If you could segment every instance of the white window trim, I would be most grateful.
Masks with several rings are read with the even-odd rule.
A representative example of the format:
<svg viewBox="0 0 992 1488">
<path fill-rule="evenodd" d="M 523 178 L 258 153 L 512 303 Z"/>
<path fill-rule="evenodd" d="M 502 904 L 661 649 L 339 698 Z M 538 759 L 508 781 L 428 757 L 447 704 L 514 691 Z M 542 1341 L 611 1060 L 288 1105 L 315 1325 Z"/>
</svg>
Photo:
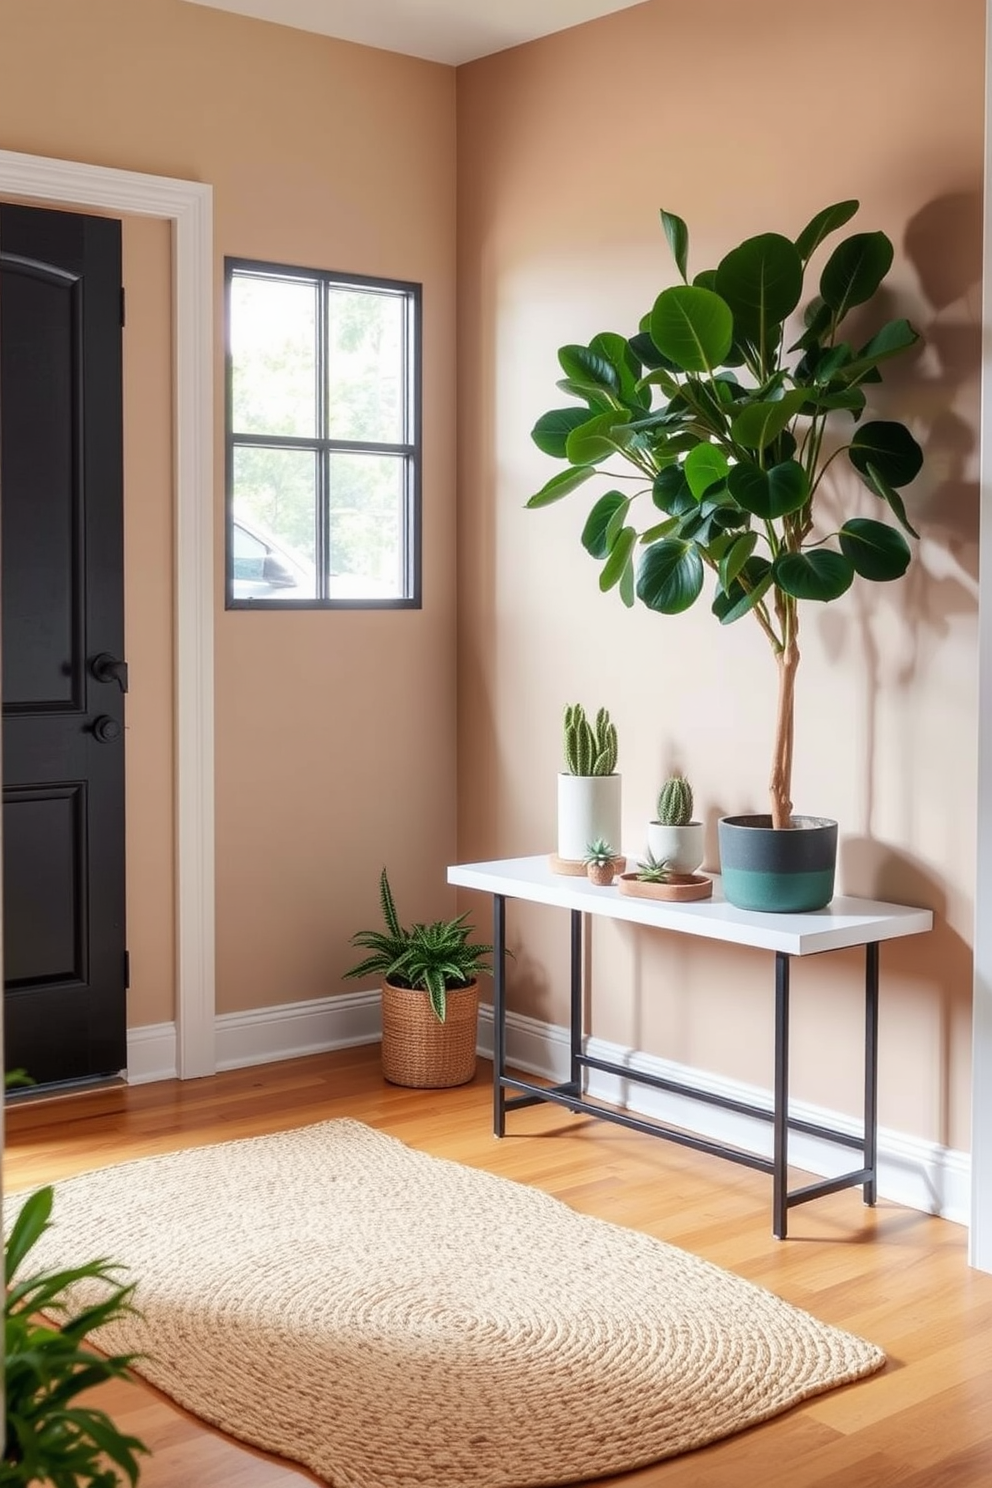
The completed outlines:
<svg viewBox="0 0 992 1488">
<path fill-rule="evenodd" d="M 0 195 L 44 205 L 67 204 L 171 220 L 173 231 L 175 398 L 175 584 L 176 626 L 175 729 L 176 751 L 175 822 L 176 982 L 177 1070 L 183 1080 L 215 1072 L 215 975 L 213 665 L 213 415 L 214 335 L 212 230 L 212 188 L 204 184 L 0 150 Z"/>
</svg>

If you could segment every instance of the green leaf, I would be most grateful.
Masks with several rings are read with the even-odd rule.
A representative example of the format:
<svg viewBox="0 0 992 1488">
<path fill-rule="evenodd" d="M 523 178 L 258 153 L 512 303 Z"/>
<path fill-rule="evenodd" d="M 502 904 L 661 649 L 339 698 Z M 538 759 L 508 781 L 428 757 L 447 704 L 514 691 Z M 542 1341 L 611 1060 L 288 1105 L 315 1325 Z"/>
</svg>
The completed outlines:
<svg viewBox="0 0 992 1488">
<path fill-rule="evenodd" d="M 726 302 L 712 291 L 692 286 L 677 286 L 663 291 L 658 297 L 651 314 L 651 336 L 660 351 L 680 368 L 690 372 L 712 372 L 723 360 L 730 349 L 733 338 L 733 316 Z"/>
<path fill-rule="evenodd" d="M 685 458 L 682 468 L 687 483 L 694 497 L 698 500 L 713 486 L 725 481 L 730 467 L 728 458 L 719 446 L 706 442 L 700 442 Z"/>
<path fill-rule="evenodd" d="M 645 329 L 629 339 L 629 345 L 631 352 L 640 362 L 643 367 L 650 369 L 659 369 L 670 365 L 656 347 L 650 335 L 649 329 Z"/>
<path fill-rule="evenodd" d="M 563 498 L 579 487 L 596 472 L 589 466 L 568 469 L 551 478 L 537 493 L 529 498 L 525 504 L 527 509 L 534 509 L 551 504 Z"/>
<path fill-rule="evenodd" d="M 688 231 L 686 223 L 680 217 L 661 209 L 660 214 L 663 227 L 677 267 L 683 282 L 687 282 Z"/>
<path fill-rule="evenodd" d="M 850 309 L 871 299 L 877 291 L 889 270 L 893 257 L 892 243 L 883 232 L 855 234 L 841 243 L 834 251 L 824 268 L 820 281 L 820 295 L 834 313 L 834 323 L 839 323 Z"/>
<path fill-rule="evenodd" d="M 532 440 L 543 453 L 558 458 L 565 458 L 566 440 L 568 434 L 573 429 L 586 422 L 589 416 L 587 408 L 569 407 L 549 411 L 538 420 L 531 432 Z"/>
<path fill-rule="evenodd" d="M 919 335 L 906 319 L 901 318 L 887 323 L 862 347 L 849 365 L 843 369 L 845 379 L 863 376 L 866 371 L 873 370 L 879 362 L 909 349 L 919 341 Z"/>
<path fill-rule="evenodd" d="M 617 374 L 620 395 L 623 400 L 638 407 L 646 406 L 639 385 L 641 362 L 631 351 L 627 339 L 615 332 L 601 332 L 590 341 L 589 350 L 605 359 L 613 368 Z"/>
<path fill-rule="evenodd" d="M 863 518 L 852 518 L 843 525 L 839 533 L 840 547 L 860 576 L 870 580 L 883 582 L 897 579 L 904 574 L 911 560 L 911 551 L 902 534 L 886 524 Z"/>
<path fill-rule="evenodd" d="M 708 289 L 715 292 L 716 290 L 716 269 L 707 269 L 699 272 L 694 278 L 692 282 L 694 286 Z"/>
<path fill-rule="evenodd" d="M 891 486 L 874 466 L 869 464 L 867 471 L 868 483 L 873 492 L 885 500 L 904 529 L 913 537 L 919 539 L 919 535 L 909 522 L 904 503 L 897 491 Z"/>
<path fill-rule="evenodd" d="M 619 390 L 619 376 L 612 364 L 603 356 L 587 347 L 578 345 L 567 345 L 558 350 L 558 360 L 567 377 L 615 392 Z"/>
<path fill-rule="evenodd" d="M 610 491 L 601 496 L 589 513 L 581 535 L 582 545 L 592 557 L 601 560 L 606 558 L 610 550 L 610 546 L 607 540 L 607 532 L 611 522 L 618 512 L 625 512 L 629 504 L 629 498 L 619 491 Z"/>
<path fill-rule="evenodd" d="M 732 467 L 727 481 L 731 494 L 741 507 L 763 519 L 772 520 L 800 509 L 809 498 L 809 483 L 804 469 L 797 461 L 789 459 L 778 464 L 765 471 L 755 464 L 742 462 Z"/>
<path fill-rule="evenodd" d="M 826 237 L 850 220 L 857 212 L 860 203 L 856 200 L 847 200 L 824 208 L 813 217 L 796 239 L 796 247 L 804 266 L 820 244 Z"/>
<path fill-rule="evenodd" d="M 757 532 L 749 531 L 732 538 L 720 562 L 719 574 L 721 587 L 725 592 L 729 591 L 733 583 L 754 551 L 757 540 Z"/>
<path fill-rule="evenodd" d="M 663 469 L 655 476 L 652 487 L 652 498 L 655 506 L 666 513 L 678 515 L 685 509 L 684 503 L 693 499 L 682 465 L 671 465 Z"/>
<path fill-rule="evenodd" d="M 619 583 L 625 570 L 630 564 L 631 556 L 637 540 L 637 533 L 633 527 L 624 527 L 617 538 L 600 575 L 599 584 L 602 592 L 606 592 Z"/>
<path fill-rule="evenodd" d="M 749 557 L 728 589 L 719 591 L 714 598 L 712 610 L 722 624 L 731 624 L 755 608 L 772 584 L 773 578 L 772 567 L 766 559 L 759 557 Z"/>
<path fill-rule="evenodd" d="M 805 330 L 796 342 L 790 347 L 790 352 L 802 349 L 807 351 L 818 346 L 829 331 L 833 320 L 833 312 L 820 296 L 816 296 L 807 304 L 803 315 Z"/>
<path fill-rule="evenodd" d="M 848 456 L 857 471 L 867 480 L 869 464 L 880 473 L 887 485 L 898 488 L 907 485 L 918 475 L 923 463 L 923 453 L 918 443 L 903 424 L 892 421 L 871 421 L 857 430 L 848 449 Z"/>
<path fill-rule="evenodd" d="M 850 587 L 854 577 L 854 566 L 847 556 L 829 549 L 817 548 L 805 553 L 788 553 L 780 555 L 773 565 L 774 582 L 786 593 L 797 599 L 829 602 L 839 597 Z"/>
<path fill-rule="evenodd" d="M 624 409 L 610 411 L 595 415 L 571 431 L 566 438 L 566 457 L 572 465 L 587 466 L 608 458 L 617 452 L 617 441 L 612 436 L 614 429 L 630 420 L 630 412 Z"/>
<path fill-rule="evenodd" d="M 586 403 L 589 407 L 603 410 L 616 407 L 618 400 L 614 392 L 591 382 L 579 379 L 566 379 L 557 380 L 556 386 L 559 390 Z"/>
<path fill-rule="evenodd" d="M 646 549 L 639 566 L 636 587 L 637 595 L 648 608 L 664 614 L 678 614 L 689 608 L 700 594 L 703 584 L 704 568 L 702 559 L 694 543 L 665 539 Z"/>
<path fill-rule="evenodd" d="M 757 344 L 763 339 L 768 329 L 778 325 L 796 308 L 802 292 L 803 270 L 799 254 L 792 241 L 779 234 L 769 233 L 752 237 L 726 255 L 718 266 L 716 284 L 718 293 L 731 308 L 736 335 L 742 332 Z"/>
<path fill-rule="evenodd" d="M 49 1186 L 38 1190 L 27 1199 L 19 1213 L 6 1243 L 4 1273 L 8 1285 L 25 1256 L 48 1226 L 53 1203 L 54 1190 Z"/>
<path fill-rule="evenodd" d="M 760 401 L 745 407 L 736 415 L 731 426 L 731 436 L 735 443 L 752 450 L 761 450 L 767 447 L 788 425 L 808 400 L 808 394 L 805 389 L 796 389 L 788 391 L 779 399 L 772 401 Z"/>
<path fill-rule="evenodd" d="M 664 521 L 653 526 L 640 534 L 639 542 L 646 546 L 672 534 L 677 531 L 681 520 L 679 516 L 673 516 Z"/>
<path fill-rule="evenodd" d="M 622 603 L 629 609 L 634 607 L 635 599 L 635 583 L 633 563 L 629 562 L 625 569 L 619 584 L 619 592 Z"/>
</svg>

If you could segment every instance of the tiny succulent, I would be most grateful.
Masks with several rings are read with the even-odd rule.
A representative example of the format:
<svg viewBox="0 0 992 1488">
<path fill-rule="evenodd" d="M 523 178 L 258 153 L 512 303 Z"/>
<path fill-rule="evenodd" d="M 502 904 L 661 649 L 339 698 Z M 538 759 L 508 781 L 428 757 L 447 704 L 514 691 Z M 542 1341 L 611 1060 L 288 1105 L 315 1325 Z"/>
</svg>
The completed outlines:
<svg viewBox="0 0 992 1488">
<path fill-rule="evenodd" d="M 693 809 L 693 792 L 689 783 L 682 775 L 672 775 L 662 786 L 657 803 L 657 820 L 662 824 L 668 826 L 685 826 L 691 822 Z"/>
<path fill-rule="evenodd" d="M 607 709 L 601 707 L 596 714 L 595 725 L 591 725 L 581 704 L 567 706 L 564 713 L 563 734 L 564 752 L 567 773 L 578 776 L 604 776 L 615 774 L 618 755 L 617 727 L 612 723 Z"/>
<path fill-rule="evenodd" d="M 658 861 L 649 850 L 645 859 L 639 862 L 635 877 L 640 881 L 652 883 L 667 883 L 674 875 L 667 860 Z"/>
<path fill-rule="evenodd" d="M 600 837 L 589 843 L 584 856 L 584 863 L 602 867 L 606 867 L 613 863 L 618 855 L 613 847 L 604 838 Z"/>
</svg>

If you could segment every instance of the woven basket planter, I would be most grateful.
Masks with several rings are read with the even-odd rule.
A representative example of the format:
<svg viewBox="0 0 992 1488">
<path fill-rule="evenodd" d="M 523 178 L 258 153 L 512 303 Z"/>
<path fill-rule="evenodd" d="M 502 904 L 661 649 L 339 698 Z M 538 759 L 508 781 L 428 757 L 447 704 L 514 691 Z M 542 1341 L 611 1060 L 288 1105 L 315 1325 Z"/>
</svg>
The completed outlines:
<svg viewBox="0 0 992 1488">
<path fill-rule="evenodd" d="M 384 1078 L 392 1084 L 418 1088 L 442 1088 L 468 1083 L 475 1075 L 479 993 L 478 982 L 446 992 L 446 1022 L 440 1023 L 434 1014 L 427 991 L 395 987 L 384 981 L 381 988 L 382 1020 L 381 1066 Z"/>
</svg>

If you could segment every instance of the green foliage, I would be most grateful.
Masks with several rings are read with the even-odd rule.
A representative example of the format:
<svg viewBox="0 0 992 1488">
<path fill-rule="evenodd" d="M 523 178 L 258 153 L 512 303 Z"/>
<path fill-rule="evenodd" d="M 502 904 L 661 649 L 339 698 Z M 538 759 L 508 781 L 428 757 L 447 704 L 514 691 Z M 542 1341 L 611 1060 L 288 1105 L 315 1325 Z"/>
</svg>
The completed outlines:
<svg viewBox="0 0 992 1488">
<path fill-rule="evenodd" d="M 640 882 L 668 883 L 674 875 L 667 860 L 658 861 L 649 850 L 644 860 L 639 861 L 635 876 Z"/>
<path fill-rule="evenodd" d="M 84 1338 L 92 1331 L 131 1312 L 132 1286 L 118 1285 L 119 1268 L 101 1259 L 79 1267 L 20 1276 L 22 1266 L 39 1237 L 49 1228 L 54 1191 L 48 1186 L 30 1195 L 16 1219 L 5 1248 L 5 1333 L 6 1445 L 0 1469 L 0 1486 L 52 1483 L 57 1488 L 113 1488 L 125 1479 L 135 1485 L 139 1475 L 138 1455 L 148 1450 L 138 1439 L 119 1432 L 103 1410 L 77 1403 L 77 1395 L 107 1380 L 125 1376 L 134 1355 L 101 1356 L 82 1347 Z M 107 1287 L 103 1299 L 73 1313 L 65 1296 L 74 1283 L 94 1279 Z"/>
<path fill-rule="evenodd" d="M 618 757 L 618 740 L 616 726 L 612 723 L 608 710 L 602 707 L 598 710 L 594 725 L 590 724 L 581 704 L 576 704 L 565 707 L 563 723 L 563 741 L 566 772 L 578 776 L 601 776 L 615 774 Z"/>
<path fill-rule="evenodd" d="M 618 856 L 616 851 L 610 843 L 601 837 L 589 843 L 583 860 L 586 864 L 590 864 L 601 867 L 609 866 Z"/>
<path fill-rule="evenodd" d="M 376 975 L 396 986 L 428 992 L 433 1010 L 439 1021 L 444 1022 L 446 1014 L 446 990 L 463 987 L 474 981 L 479 973 L 491 971 L 491 966 L 484 959 L 492 953 L 492 945 L 468 942 L 472 930 L 465 913 L 451 921 L 417 922 L 408 927 L 401 927 L 385 866 L 380 875 L 380 899 L 385 931 L 369 930 L 357 932 L 349 943 L 372 952 L 344 974 L 351 979 Z"/>
<path fill-rule="evenodd" d="M 657 819 L 661 824 L 669 826 L 685 826 L 691 822 L 693 809 L 693 792 L 689 783 L 683 776 L 677 775 L 669 778 L 662 787 L 657 802 Z"/>
<path fill-rule="evenodd" d="M 906 536 L 915 537 L 900 493 L 922 469 L 923 452 L 906 426 L 889 420 L 861 421 L 867 405 L 865 389 L 881 381 L 881 365 L 915 347 L 919 335 L 905 319 L 888 320 L 861 343 L 843 339 L 848 312 L 873 300 L 892 264 L 892 245 L 881 231 L 850 234 L 829 253 L 793 344 L 786 326 L 802 304 L 810 261 L 825 240 L 854 216 L 859 203 L 845 200 L 818 211 L 794 241 L 778 233 L 755 235 L 728 252 L 716 268 L 688 277 L 689 233 L 681 218 L 662 210 L 661 222 L 682 281 L 661 291 L 631 337 L 601 332 L 588 347 L 570 346 L 558 353 L 566 378 L 560 386 L 581 406 L 553 410 L 534 425 L 535 443 L 566 464 L 526 504 L 536 508 L 564 498 L 595 475 L 609 475 L 612 488 L 595 501 L 582 530 L 581 543 L 601 567 L 600 587 L 662 614 L 679 614 L 695 603 L 712 582 L 711 609 L 723 625 L 753 614 L 777 658 L 798 665 L 799 601 L 832 602 L 857 578 L 880 583 L 900 579 L 912 558 Z M 855 515 L 839 525 L 822 499 L 831 483 L 833 461 L 848 467 L 880 508 L 880 517 Z M 791 695 L 780 721 L 775 758 L 791 760 Z"/>
</svg>

